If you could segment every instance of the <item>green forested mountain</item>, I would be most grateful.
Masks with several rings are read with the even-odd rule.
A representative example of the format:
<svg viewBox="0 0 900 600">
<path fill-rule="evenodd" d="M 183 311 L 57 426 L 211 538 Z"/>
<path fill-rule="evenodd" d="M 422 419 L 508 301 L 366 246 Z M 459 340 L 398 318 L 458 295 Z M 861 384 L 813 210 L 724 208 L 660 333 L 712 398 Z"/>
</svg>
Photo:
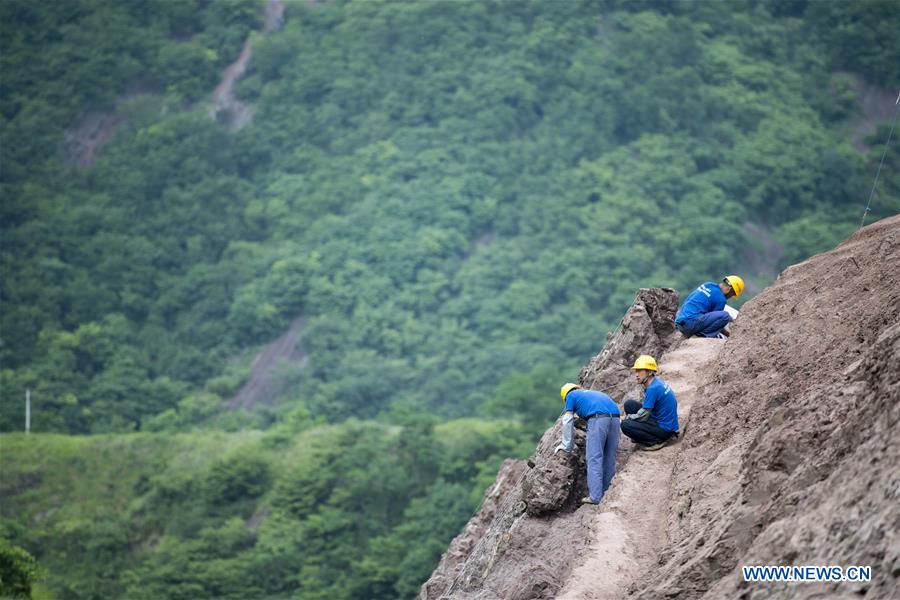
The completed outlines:
<svg viewBox="0 0 900 600">
<path fill-rule="evenodd" d="M 323 425 L 300 431 L 278 427 L 266 431 L 77 436 L 6 434 L 2 454 L 15 457 L 15 464 L 5 465 L 1 488 L 3 535 L 38 556 L 43 578 L 35 597 L 158 599 L 235 598 L 375 598 L 412 597 L 430 573 L 446 545 L 470 515 L 503 458 L 532 450 L 520 426 L 506 422 L 467 419 L 437 424 L 426 418 L 400 427 L 350 419 L 338 425 Z M 0 586 L 9 583 L 9 543 L 0 538 Z"/>
<path fill-rule="evenodd" d="M 734 271 L 758 291 L 784 266 L 833 245 L 858 226 L 887 133 L 900 73 L 900 6 L 889 0 L 841 2 L 730 1 L 287 2 L 283 29 L 263 34 L 264 0 L 69 0 L 54 2 L 5 1 L 0 3 L 0 187 L 2 195 L 2 280 L 0 284 L 0 431 L 21 430 L 24 389 L 33 390 L 33 431 L 98 437 L 3 437 L 3 536 L 37 556 L 57 597 L 134 597 L 140 588 L 161 597 L 391 597 L 411 595 L 470 512 L 503 455 L 522 453 L 556 414 L 555 386 L 597 351 L 641 285 L 686 288 Z M 295 322 L 300 335 L 295 360 L 281 364 L 264 407 L 234 412 L 226 404 L 248 380 L 254 356 Z M 210 116 L 212 91 L 249 36 L 254 53 L 235 93 L 253 114 L 248 125 L 234 128 Z M 900 152 L 894 143 L 886 158 L 869 220 L 900 211 Z M 69 469 L 96 468 L 97 487 L 62 486 Z M 208 483 L 220 467 L 236 480 L 228 490 Z M 177 472 L 169 463 L 184 454 L 205 454 Z M 300 500 L 282 497 L 296 481 L 305 482 Z M 128 453 L 138 453 L 128 477 L 118 475 Z M 110 519 L 77 508 L 90 498 Z M 289 450 L 309 443 L 313 458 L 300 459 Z M 75 554 L 105 566 L 100 579 Z M 184 555 L 210 556 L 182 569 Z"/>
<path fill-rule="evenodd" d="M 776 268 L 833 243 L 857 224 L 879 153 L 862 153 L 849 143 L 856 117 L 854 86 L 897 83 L 896 4 L 771 3 L 730 3 L 728 11 L 712 3 L 464 2 L 288 4 L 284 31 L 256 38 L 251 66 L 237 93 L 254 110 L 253 124 L 233 133 L 209 117 L 204 99 L 259 17 L 262 5 L 252 1 L 203 3 L 71 1 L 62 3 L 4 2 L 4 64 L 3 429 L 17 427 L 23 388 L 35 390 L 35 429 L 81 433 L 143 429 L 160 413 L 203 389 L 227 399 L 241 383 L 256 347 L 274 338 L 298 315 L 306 318 L 301 340 L 309 362 L 285 374 L 280 405 L 284 411 L 302 406 L 333 421 L 419 405 L 446 417 L 474 414 L 504 377 L 546 364 L 571 369 L 597 348 L 640 284 L 673 285 L 683 289 L 727 271 L 741 271 L 757 290 Z M 64 142 L 91 109 L 112 111 L 121 123 L 87 169 L 73 168 Z M 762 273 L 747 272 L 756 241 L 744 224 L 762 225 L 785 249 L 780 261 Z M 882 183 L 875 216 L 898 210 L 893 152 Z M 854 53 L 836 52 L 829 39 L 845 40 Z"/>
</svg>

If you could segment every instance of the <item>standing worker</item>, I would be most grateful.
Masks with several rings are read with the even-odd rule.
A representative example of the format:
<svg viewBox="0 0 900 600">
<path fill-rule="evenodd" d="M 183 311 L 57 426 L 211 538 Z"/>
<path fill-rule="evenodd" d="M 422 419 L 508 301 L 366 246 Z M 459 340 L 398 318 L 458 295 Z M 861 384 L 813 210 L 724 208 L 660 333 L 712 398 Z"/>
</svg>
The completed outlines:
<svg viewBox="0 0 900 600">
<path fill-rule="evenodd" d="M 616 456 L 620 434 L 620 411 L 617 405 L 608 395 L 597 391 L 585 390 L 576 384 L 566 383 L 561 387 L 560 394 L 565 406 L 563 418 L 562 441 L 555 451 L 562 450 L 570 454 L 574 448 L 574 414 L 587 421 L 586 461 L 587 465 L 587 479 L 589 495 L 581 500 L 581 504 L 598 504 L 609 487 L 616 469 Z"/>
<path fill-rule="evenodd" d="M 668 384 L 657 377 L 658 368 L 655 359 L 648 355 L 640 355 L 632 366 L 637 380 L 644 389 L 643 403 L 631 399 L 624 402 L 625 418 L 621 423 L 622 432 L 642 449 L 651 451 L 661 449 L 671 437 L 677 436 L 679 428 L 677 413 L 677 400 L 674 392 Z"/>
<path fill-rule="evenodd" d="M 743 279 L 736 275 L 729 275 L 717 284 L 711 281 L 702 284 L 686 298 L 675 318 L 675 326 L 686 338 L 695 335 L 703 337 L 726 337 L 722 330 L 733 319 L 724 309 L 727 299 L 740 296 L 745 287 Z"/>
</svg>

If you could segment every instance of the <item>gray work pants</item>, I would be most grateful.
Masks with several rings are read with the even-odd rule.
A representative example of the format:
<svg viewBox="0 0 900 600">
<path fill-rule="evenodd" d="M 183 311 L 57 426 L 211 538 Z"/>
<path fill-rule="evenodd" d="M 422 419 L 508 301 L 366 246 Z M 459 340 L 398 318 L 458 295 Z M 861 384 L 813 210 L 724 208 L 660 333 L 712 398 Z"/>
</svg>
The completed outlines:
<svg viewBox="0 0 900 600">
<path fill-rule="evenodd" d="M 619 444 L 620 430 L 620 419 L 616 417 L 591 417 L 587 423 L 586 462 L 587 466 L 587 478 L 589 494 L 593 501 L 599 502 L 609 487 L 615 473 L 617 448 Z"/>
</svg>

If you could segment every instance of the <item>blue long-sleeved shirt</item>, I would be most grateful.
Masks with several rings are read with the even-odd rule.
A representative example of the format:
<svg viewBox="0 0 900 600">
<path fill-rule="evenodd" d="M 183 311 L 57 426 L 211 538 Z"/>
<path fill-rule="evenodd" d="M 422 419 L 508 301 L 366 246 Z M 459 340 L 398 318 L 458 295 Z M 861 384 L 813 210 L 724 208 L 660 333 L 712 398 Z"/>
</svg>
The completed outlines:
<svg viewBox="0 0 900 600">
<path fill-rule="evenodd" d="M 715 311 L 720 311 L 724 309 L 726 303 L 726 299 L 718 284 L 710 281 L 702 284 L 693 292 L 688 296 L 680 308 L 675 320 L 677 322 L 688 322 L 704 314 Z"/>
</svg>

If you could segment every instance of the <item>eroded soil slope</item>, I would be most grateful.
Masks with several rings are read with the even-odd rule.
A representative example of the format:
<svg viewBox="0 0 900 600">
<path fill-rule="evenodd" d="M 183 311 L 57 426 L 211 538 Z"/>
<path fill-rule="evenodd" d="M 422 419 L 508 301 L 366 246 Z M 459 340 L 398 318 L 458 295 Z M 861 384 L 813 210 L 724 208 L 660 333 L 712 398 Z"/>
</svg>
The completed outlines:
<svg viewBox="0 0 900 600">
<path fill-rule="evenodd" d="M 656 567 L 631 592 L 639 598 L 837 598 L 842 597 L 897 598 L 900 587 L 900 388 L 900 219 L 899 215 L 868 226 L 834 250 L 784 270 L 774 285 L 746 304 L 714 368 L 703 369 L 700 392 L 693 406 L 690 429 L 677 456 L 667 515 L 669 546 L 662 551 Z M 874 579 L 869 583 L 802 584 L 741 582 L 740 565 L 871 565 Z"/>
<path fill-rule="evenodd" d="M 617 331 L 611 334 L 603 351 L 582 370 L 579 380 L 586 387 L 608 391 L 617 401 L 634 393 L 627 366 L 637 353 L 661 354 L 661 369 L 670 362 L 673 386 L 685 395 L 685 428 L 681 440 L 656 454 L 638 455 L 623 437 L 614 484 L 601 506 L 580 508 L 573 502 L 583 490 L 583 458 L 552 455 L 559 436 L 559 422 L 546 432 L 516 485 L 508 486 L 458 538 L 422 590 L 420 599 L 571 598 L 897 598 L 900 587 L 900 296 L 900 219 L 899 215 L 868 226 L 835 249 L 785 270 L 773 285 L 745 305 L 728 341 L 679 341 L 670 324 L 678 300 L 673 290 L 642 290 Z M 810 565 L 871 566 L 871 583 L 744 583 L 740 575 L 741 565 Z M 643 478 L 652 467 L 658 494 L 642 493 L 652 483 Z M 576 431 L 577 444 L 583 445 L 583 432 Z"/>
</svg>

